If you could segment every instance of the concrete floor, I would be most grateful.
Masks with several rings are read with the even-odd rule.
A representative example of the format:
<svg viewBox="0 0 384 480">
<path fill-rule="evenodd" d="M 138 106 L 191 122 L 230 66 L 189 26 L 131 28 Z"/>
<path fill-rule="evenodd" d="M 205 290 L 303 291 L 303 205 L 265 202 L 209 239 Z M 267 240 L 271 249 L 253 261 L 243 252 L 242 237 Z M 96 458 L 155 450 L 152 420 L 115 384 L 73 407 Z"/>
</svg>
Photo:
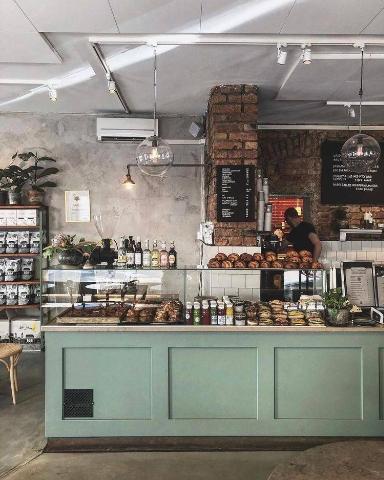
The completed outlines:
<svg viewBox="0 0 384 480">
<path fill-rule="evenodd" d="M 66 480 L 86 480 L 90 479 L 127 480 L 217 480 L 266 480 L 277 463 L 289 460 L 295 454 L 291 452 L 174 452 L 148 452 L 132 453 L 123 453 L 55 454 L 43 454 L 28 464 L 6 476 L 6 480 L 51 480 L 55 479 Z"/>
<path fill-rule="evenodd" d="M 40 352 L 23 352 L 20 360 L 18 372 L 19 384 L 19 392 L 16 399 L 17 403 L 14 407 L 12 403 L 8 373 L 3 365 L 0 365 L 0 476 L 15 467 L 35 457 L 45 447 L 44 426 L 44 354 Z"/>
</svg>

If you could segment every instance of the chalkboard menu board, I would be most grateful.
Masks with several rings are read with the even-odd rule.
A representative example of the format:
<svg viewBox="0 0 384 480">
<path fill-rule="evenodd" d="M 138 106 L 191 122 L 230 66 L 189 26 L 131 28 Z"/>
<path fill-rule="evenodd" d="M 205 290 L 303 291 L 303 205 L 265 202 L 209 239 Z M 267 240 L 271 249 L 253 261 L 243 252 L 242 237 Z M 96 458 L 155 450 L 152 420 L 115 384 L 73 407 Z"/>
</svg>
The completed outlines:
<svg viewBox="0 0 384 480">
<path fill-rule="evenodd" d="M 380 205 L 384 204 L 384 169 L 383 160 L 381 159 L 378 168 L 373 169 L 366 173 L 352 173 L 348 172 L 342 163 L 340 154 L 343 142 L 330 141 L 326 141 L 322 144 L 321 153 L 322 162 L 321 185 L 321 204 L 361 204 Z M 380 144 L 382 151 L 384 151 L 384 144 Z"/>
<path fill-rule="evenodd" d="M 217 182 L 217 217 L 219 222 L 246 222 L 255 220 L 255 166 L 216 166 Z"/>
</svg>

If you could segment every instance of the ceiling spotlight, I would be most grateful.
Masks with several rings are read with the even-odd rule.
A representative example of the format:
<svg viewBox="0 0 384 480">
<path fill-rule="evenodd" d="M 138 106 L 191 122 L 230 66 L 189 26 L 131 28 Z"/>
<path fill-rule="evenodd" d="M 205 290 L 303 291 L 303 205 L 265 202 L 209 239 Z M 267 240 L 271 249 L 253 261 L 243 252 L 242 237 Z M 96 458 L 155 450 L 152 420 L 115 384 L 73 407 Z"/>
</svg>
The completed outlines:
<svg viewBox="0 0 384 480">
<path fill-rule="evenodd" d="M 303 64 L 311 64 L 312 60 L 311 50 L 309 46 L 303 46 L 302 49 L 302 56 L 301 56 Z"/>
<path fill-rule="evenodd" d="M 115 81 L 111 80 L 108 80 L 108 89 L 110 94 L 115 94 L 116 92 L 116 86 Z"/>
<path fill-rule="evenodd" d="M 128 189 L 132 188 L 135 184 L 135 183 L 132 178 L 130 174 L 130 168 L 128 164 L 127 167 L 127 173 L 124 178 L 122 182 L 123 185 Z"/>
<path fill-rule="evenodd" d="M 284 65 L 286 62 L 287 55 L 287 51 L 283 49 L 283 48 L 279 43 L 277 46 L 277 63 L 281 65 Z"/>
<path fill-rule="evenodd" d="M 55 88 L 51 87 L 49 87 L 48 90 L 49 95 L 49 99 L 53 102 L 56 102 L 57 100 L 57 90 Z"/>
<path fill-rule="evenodd" d="M 350 105 L 345 105 L 345 106 L 347 109 L 347 113 L 350 118 L 354 118 L 356 117 L 356 113 L 354 108 Z"/>
</svg>

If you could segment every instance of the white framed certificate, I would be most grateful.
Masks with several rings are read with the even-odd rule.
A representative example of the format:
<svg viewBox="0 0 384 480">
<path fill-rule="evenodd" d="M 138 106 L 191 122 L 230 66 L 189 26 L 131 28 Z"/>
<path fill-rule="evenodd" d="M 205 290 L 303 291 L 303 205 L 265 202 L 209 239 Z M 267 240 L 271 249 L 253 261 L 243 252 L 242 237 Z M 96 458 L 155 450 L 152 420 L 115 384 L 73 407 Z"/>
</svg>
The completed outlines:
<svg viewBox="0 0 384 480">
<path fill-rule="evenodd" d="M 66 222 L 70 223 L 77 222 L 90 222 L 90 201 L 89 190 L 84 191 L 65 191 L 65 208 Z"/>
</svg>

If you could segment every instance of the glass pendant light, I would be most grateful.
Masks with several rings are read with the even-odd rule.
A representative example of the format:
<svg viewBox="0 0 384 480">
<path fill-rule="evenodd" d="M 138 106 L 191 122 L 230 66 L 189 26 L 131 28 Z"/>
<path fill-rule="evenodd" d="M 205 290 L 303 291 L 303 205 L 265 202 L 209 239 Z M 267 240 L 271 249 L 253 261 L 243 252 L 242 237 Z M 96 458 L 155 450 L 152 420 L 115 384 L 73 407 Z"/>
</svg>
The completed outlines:
<svg viewBox="0 0 384 480">
<path fill-rule="evenodd" d="M 341 150 L 341 159 L 343 164 L 349 172 L 359 173 L 363 173 L 367 172 L 371 169 L 377 168 L 381 153 L 381 149 L 379 143 L 372 137 L 361 132 L 362 120 L 362 108 L 363 86 L 363 70 L 364 52 L 362 48 L 361 53 L 361 63 L 360 86 L 359 95 L 360 99 L 359 108 L 359 133 L 347 140 L 344 144 Z"/>
<path fill-rule="evenodd" d="M 154 46 L 154 57 L 153 80 L 154 106 L 153 116 L 154 124 L 154 135 L 146 138 L 137 148 L 136 153 L 136 161 L 138 166 L 142 173 L 151 176 L 163 176 L 166 172 L 173 162 L 173 153 L 168 143 L 159 137 L 157 135 L 156 121 L 157 109 L 157 57 L 156 46 Z"/>
</svg>

